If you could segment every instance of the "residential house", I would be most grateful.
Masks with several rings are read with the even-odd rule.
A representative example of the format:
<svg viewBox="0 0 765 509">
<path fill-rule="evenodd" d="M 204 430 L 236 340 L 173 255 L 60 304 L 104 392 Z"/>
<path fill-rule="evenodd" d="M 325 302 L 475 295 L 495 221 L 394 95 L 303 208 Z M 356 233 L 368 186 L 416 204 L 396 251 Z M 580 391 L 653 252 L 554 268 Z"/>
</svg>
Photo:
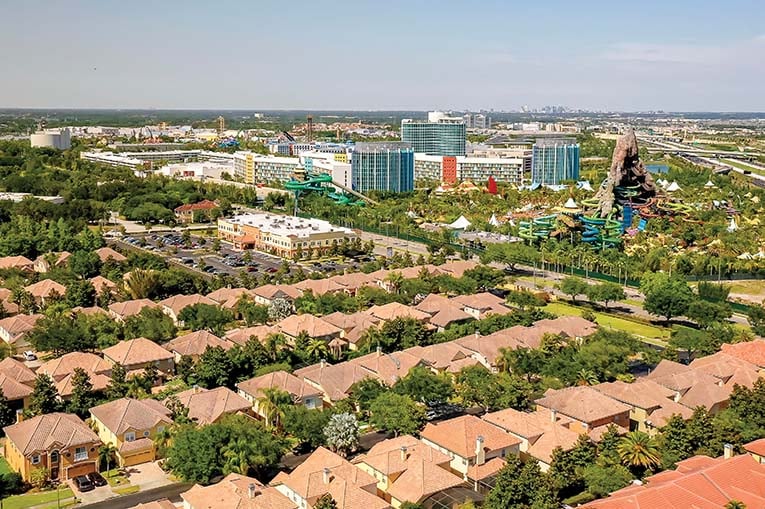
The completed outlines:
<svg viewBox="0 0 765 509">
<path fill-rule="evenodd" d="M 317 500 L 327 493 L 333 498 L 338 509 L 388 509 L 392 506 L 377 495 L 377 480 L 371 475 L 337 455 L 320 446 L 301 464 L 288 474 L 282 471 L 269 484 L 302 509 L 313 507 Z"/>
<path fill-rule="evenodd" d="M 537 461 L 542 471 L 547 472 L 551 466 L 553 451 L 557 448 L 567 451 L 573 449 L 581 436 L 561 423 L 568 421 L 556 415 L 553 422 L 553 415 L 543 411 L 524 412 L 509 408 L 501 411 L 489 413 L 483 416 L 484 420 L 500 428 L 521 440 L 519 447 L 520 457 L 525 461 L 531 458 Z"/>
<path fill-rule="evenodd" d="M 23 271 L 28 271 L 30 272 L 34 270 L 34 262 L 31 260 L 23 256 L 8 256 L 6 257 L 0 257 L 0 269 L 15 269 Z"/>
<path fill-rule="evenodd" d="M 110 315 L 116 320 L 121 322 L 125 320 L 126 318 L 137 315 L 146 307 L 151 308 L 158 307 L 158 304 L 148 299 L 135 299 L 126 301 L 113 303 L 108 306 Z"/>
<path fill-rule="evenodd" d="M 343 330 L 342 339 L 349 350 L 358 350 L 358 345 L 364 334 L 368 329 L 380 326 L 381 320 L 364 311 L 360 311 L 350 314 L 346 314 L 339 312 L 332 313 L 321 318 L 325 321 Z"/>
<path fill-rule="evenodd" d="M 95 290 L 97 296 L 102 296 L 116 293 L 117 286 L 114 282 L 102 276 L 98 275 L 89 279 Z"/>
<path fill-rule="evenodd" d="M 667 470 L 646 478 L 639 484 L 633 484 L 612 493 L 607 497 L 581 506 L 587 509 L 653 509 L 676 508 L 724 508 L 732 500 L 740 501 L 745 508 L 765 507 L 765 494 L 762 490 L 762 479 L 765 479 L 765 465 L 761 463 L 756 454 L 745 454 L 733 456 L 731 446 L 722 457 L 715 458 L 699 455 L 677 462 L 675 470 Z"/>
<path fill-rule="evenodd" d="M 207 294 L 206 297 L 221 305 L 222 305 L 232 300 L 236 302 L 241 298 L 250 296 L 250 290 L 240 287 L 238 288 L 221 288 Z"/>
<path fill-rule="evenodd" d="M 104 358 L 115 364 L 121 364 L 128 373 L 135 372 L 142 370 L 153 364 L 158 370 L 161 375 L 172 375 L 174 372 L 174 355 L 163 348 L 151 340 L 144 338 L 138 338 L 134 339 L 122 341 L 113 346 L 107 348 L 102 351 Z"/>
<path fill-rule="evenodd" d="M 0 374 L 4 374 L 20 383 L 33 387 L 35 382 L 36 376 L 35 372 L 33 371 L 22 362 L 12 357 L 7 357 L 0 361 Z"/>
<path fill-rule="evenodd" d="M 355 465 L 377 479 L 378 494 L 395 508 L 399 508 L 405 502 L 421 504 L 431 496 L 464 485 L 462 477 L 456 475 L 449 470 L 450 457 L 410 435 L 404 435 L 377 443 L 365 454 L 359 456 L 352 461 Z"/>
<path fill-rule="evenodd" d="M 286 336 L 289 341 L 294 341 L 301 333 L 305 332 L 312 338 L 320 339 L 328 343 L 334 339 L 340 337 L 342 333 L 341 329 L 327 322 L 322 319 L 310 314 L 295 315 L 293 314 L 277 323 L 276 327 Z"/>
<path fill-rule="evenodd" d="M 27 315 L 25 314 L 21 314 L 9 317 L 0 320 L 0 338 L 10 346 L 12 354 L 19 354 L 32 348 L 26 337 L 29 332 L 33 329 L 36 323 L 44 315 L 40 314 Z"/>
<path fill-rule="evenodd" d="M 33 472 L 40 467 L 48 470 L 49 478 L 55 480 L 65 480 L 97 471 L 98 452 L 101 442 L 96 434 L 77 415 L 62 413 L 53 413 L 34 417 L 3 428 L 6 436 L 4 451 L 4 456 L 12 470 L 20 473 L 25 482 L 30 482 Z"/>
<path fill-rule="evenodd" d="M 6 288 L 0 288 L 0 309 L 4 312 L 6 316 L 11 316 L 20 313 L 20 308 L 18 304 L 11 301 L 12 295 L 12 291 Z"/>
<path fill-rule="evenodd" d="M 486 292 L 476 294 L 455 296 L 449 300 L 455 303 L 464 311 L 476 319 L 482 319 L 491 314 L 507 314 L 513 311 L 504 305 L 505 301 L 501 298 L 493 294 Z"/>
<path fill-rule="evenodd" d="M 79 314 L 91 316 L 98 315 L 110 316 L 108 312 L 104 309 L 100 307 L 96 306 L 83 307 L 81 306 L 75 306 L 71 311 L 75 314 Z"/>
<path fill-rule="evenodd" d="M 729 397 L 733 386 L 726 386 L 722 380 L 701 370 L 696 369 L 683 365 L 673 366 L 667 362 L 663 366 L 661 362 L 654 371 L 645 378 L 674 391 L 674 400 L 690 408 L 694 408 L 698 406 L 703 406 L 712 412 L 716 413 L 727 407 Z M 669 370 L 673 371 L 668 374 L 663 374 Z"/>
<path fill-rule="evenodd" d="M 753 386 L 755 381 L 760 378 L 761 370 L 757 365 L 721 351 L 714 354 L 694 359 L 688 367 L 699 370 L 711 375 L 723 381 L 724 384 L 731 387 L 736 384 L 750 388 Z"/>
<path fill-rule="evenodd" d="M 319 279 L 315 280 L 311 279 L 307 279 L 293 285 L 292 286 L 300 291 L 304 294 L 310 292 L 315 296 L 320 296 L 333 293 L 340 293 L 345 291 L 345 286 L 337 282 L 331 278 L 327 278 L 323 279 Z"/>
<path fill-rule="evenodd" d="M 117 458 L 121 467 L 131 466 L 156 460 L 156 453 L 154 439 L 168 427 L 172 425 L 171 412 L 161 403 L 152 399 L 138 399 L 122 398 L 94 407 L 90 409 L 91 421 L 98 435 L 103 443 L 113 445 L 117 450 Z"/>
<path fill-rule="evenodd" d="M 193 204 L 184 204 L 174 209 L 175 216 L 178 222 L 183 224 L 187 224 L 195 222 L 195 218 L 198 220 L 210 221 L 217 218 L 220 213 L 220 207 L 217 202 L 206 199 Z"/>
<path fill-rule="evenodd" d="M 658 432 L 659 428 L 663 427 L 671 416 L 675 414 L 681 415 L 684 419 L 690 419 L 693 409 L 675 402 L 675 392 L 649 379 L 640 379 L 632 383 L 627 383 L 619 381 L 594 385 L 594 389 L 615 400 L 630 406 L 630 429 L 646 432 L 652 435 Z"/>
<path fill-rule="evenodd" d="M 30 402 L 29 400 L 34 388 L 27 384 L 21 383 L 5 372 L 0 372 L 0 390 L 7 401 L 7 405 L 13 410 L 18 411 L 22 410 L 28 407 Z"/>
<path fill-rule="evenodd" d="M 350 387 L 355 383 L 366 378 L 373 378 L 373 373 L 354 362 L 343 362 L 331 365 L 322 360 L 321 362 L 296 370 L 294 374 L 320 391 L 324 398 L 325 403 L 329 405 L 348 397 Z"/>
<path fill-rule="evenodd" d="M 95 252 L 103 264 L 109 262 L 107 261 L 111 261 L 114 263 L 121 263 L 127 261 L 127 257 L 123 255 L 115 250 L 109 247 L 101 247 L 103 248 L 96 249 Z"/>
<path fill-rule="evenodd" d="M 292 302 L 303 294 L 301 291 L 291 285 L 275 284 L 268 284 L 266 285 L 260 286 L 250 291 L 256 303 L 263 305 L 269 305 L 276 299 L 283 299 Z"/>
<path fill-rule="evenodd" d="M 577 386 L 557 390 L 548 389 L 542 398 L 536 400 L 537 409 L 544 409 L 550 414 L 551 420 L 558 415 L 569 419 L 567 427 L 578 434 L 586 433 L 594 438 L 598 438 L 598 428 L 606 429 L 609 424 L 614 424 L 623 429 L 629 429 L 631 407 L 612 398 L 588 386 Z"/>
<path fill-rule="evenodd" d="M 183 509 L 227 509 L 231 508 L 242 509 L 297 509 L 299 506 L 273 487 L 266 487 L 261 482 L 254 478 L 232 473 L 227 476 L 218 483 L 207 486 L 197 484 L 187 491 L 181 494 L 183 502 Z"/>
<path fill-rule="evenodd" d="M 430 294 L 417 305 L 416 304 L 415 309 L 430 314 L 429 322 L 441 331 L 450 325 L 455 324 L 464 323 L 475 318 L 461 309 L 462 308 L 445 296 L 437 294 Z"/>
<path fill-rule="evenodd" d="M 223 339 L 205 330 L 199 330 L 175 338 L 167 343 L 164 344 L 164 348 L 173 353 L 175 363 L 178 363 L 183 356 L 187 356 L 196 362 L 199 358 L 208 348 L 219 347 L 227 351 L 235 345 L 231 342 Z"/>
<path fill-rule="evenodd" d="M 64 297 L 66 293 L 66 288 L 65 286 L 50 279 L 45 279 L 24 288 L 34 299 L 37 304 L 44 306 L 53 300 L 60 299 Z"/>
<path fill-rule="evenodd" d="M 180 327 L 183 327 L 183 323 L 179 317 L 184 308 L 194 305 L 201 304 L 215 306 L 219 305 L 211 299 L 200 294 L 192 294 L 190 295 L 176 295 L 165 299 L 159 302 L 159 304 L 165 313 L 172 318 L 174 323 Z"/>
<path fill-rule="evenodd" d="M 362 272 L 353 272 L 351 273 L 334 276 L 329 279 L 342 286 L 344 292 L 351 296 L 355 296 L 362 287 L 375 287 L 377 286 L 369 274 L 366 274 Z"/>
<path fill-rule="evenodd" d="M 459 278 L 463 277 L 466 271 L 471 270 L 477 267 L 479 263 L 469 260 L 457 260 L 448 262 L 438 266 L 439 271 L 455 278 Z"/>
<path fill-rule="evenodd" d="M 194 387 L 173 395 L 189 410 L 188 418 L 200 425 L 212 424 L 220 421 L 224 416 L 239 413 L 249 414 L 252 409 L 251 403 L 246 399 L 225 387 L 218 387 L 210 390 L 198 387 Z M 166 405 L 168 400 L 164 400 Z"/>
<path fill-rule="evenodd" d="M 225 340 L 243 346 L 252 338 L 254 338 L 262 343 L 264 343 L 267 337 L 273 334 L 277 334 L 280 332 L 277 326 L 260 325 L 256 326 L 238 328 L 227 331 L 224 337 Z"/>
<path fill-rule="evenodd" d="M 112 364 L 98 355 L 86 352 L 70 352 L 59 357 L 43 363 L 37 370 L 37 374 L 46 374 L 52 378 L 56 382 L 73 373 L 76 368 L 80 368 L 84 370 L 89 374 L 104 374 L 108 376 L 111 371 Z"/>
<path fill-rule="evenodd" d="M 430 319 L 430 315 L 413 307 L 396 302 L 392 302 L 382 305 L 374 305 L 367 310 L 367 313 L 382 321 L 390 321 L 397 318 L 409 318 L 424 324 L 428 323 Z"/>
<path fill-rule="evenodd" d="M 255 413 L 265 419 L 264 413 L 260 410 L 258 401 L 266 389 L 276 389 L 289 393 L 295 405 L 303 405 L 308 409 L 319 409 L 323 407 L 322 392 L 303 380 L 285 371 L 277 371 L 237 383 L 238 394 L 250 403 Z"/>
<path fill-rule="evenodd" d="M 471 352 L 456 342 L 450 341 L 451 342 L 437 343 L 423 347 L 421 353 L 423 360 L 434 372 L 439 373 L 445 372 L 455 374 L 466 367 L 475 365 L 480 363 L 477 359 L 473 357 Z"/>
<path fill-rule="evenodd" d="M 498 427 L 471 414 L 435 423 L 428 423 L 420 434 L 422 442 L 449 456 L 451 460 L 449 465 L 452 471 L 462 476 L 464 480 L 470 481 L 478 492 L 481 485 L 490 484 L 490 480 L 505 464 L 504 458 L 510 454 L 518 454 L 521 440 Z"/>
<path fill-rule="evenodd" d="M 403 351 L 387 353 L 383 353 L 379 346 L 376 351 L 354 359 L 348 362 L 354 363 L 367 371 L 372 377 L 376 378 L 388 386 L 392 386 L 401 378 L 405 377 L 411 369 L 418 366 L 427 368 L 428 364 L 423 359 L 423 355 L 424 347 L 416 346 Z"/>
<path fill-rule="evenodd" d="M 71 255 L 71 253 L 67 251 L 63 251 L 59 253 L 50 253 L 38 256 L 34 262 L 34 271 L 40 273 L 45 273 L 49 271 L 53 268 L 62 268 L 66 266 L 68 260 Z"/>
<path fill-rule="evenodd" d="M 486 336 L 482 336 L 477 332 L 474 334 L 455 340 L 454 342 L 472 354 L 470 355 L 487 368 L 494 372 L 498 371 L 499 363 L 502 350 L 506 349 L 510 350 L 530 347 L 519 336 L 510 332 L 510 329 L 505 329 Z"/>
<path fill-rule="evenodd" d="M 765 369 L 765 339 L 761 338 L 750 341 L 731 344 L 724 344 L 720 347 L 722 352 L 755 365 L 760 369 Z"/>
<path fill-rule="evenodd" d="M 744 450 L 752 456 L 757 462 L 761 464 L 765 463 L 765 437 L 743 445 Z"/>
</svg>

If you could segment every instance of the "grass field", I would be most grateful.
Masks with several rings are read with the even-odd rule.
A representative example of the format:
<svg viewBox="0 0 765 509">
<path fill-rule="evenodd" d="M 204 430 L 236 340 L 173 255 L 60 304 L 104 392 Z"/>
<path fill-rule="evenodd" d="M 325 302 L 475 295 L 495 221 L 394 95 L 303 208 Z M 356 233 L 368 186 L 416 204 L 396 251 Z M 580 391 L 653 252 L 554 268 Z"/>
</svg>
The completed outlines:
<svg viewBox="0 0 765 509">
<path fill-rule="evenodd" d="M 138 486 L 125 486 L 127 487 L 119 488 L 115 488 L 111 490 L 116 494 L 122 495 L 126 495 L 138 492 L 141 488 Z"/>
<path fill-rule="evenodd" d="M 37 493 L 33 493 L 9 497 L 3 501 L 3 509 L 22 509 L 45 504 L 50 503 L 55 506 L 57 499 L 64 500 L 71 498 L 75 495 L 70 488 L 60 489 L 58 495 L 56 490 Z"/>
<path fill-rule="evenodd" d="M 755 174 L 759 174 L 761 175 L 765 173 L 760 169 L 746 164 L 736 160 L 728 159 L 721 159 L 721 161 L 734 167 L 743 170 L 750 171 Z"/>
<path fill-rule="evenodd" d="M 9 465 L 4 457 L 0 456 L 0 475 L 4 474 L 9 473 L 12 471 Z"/>
<path fill-rule="evenodd" d="M 626 332 L 646 339 L 657 344 L 661 344 L 669 338 L 670 332 L 668 329 L 630 320 L 605 313 L 596 311 L 594 313 L 598 324 L 605 327 Z M 542 308 L 546 311 L 559 316 L 568 315 L 581 316 L 583 309 L 572 305 L 561 302 L 553 302 Z"/>
</svg>

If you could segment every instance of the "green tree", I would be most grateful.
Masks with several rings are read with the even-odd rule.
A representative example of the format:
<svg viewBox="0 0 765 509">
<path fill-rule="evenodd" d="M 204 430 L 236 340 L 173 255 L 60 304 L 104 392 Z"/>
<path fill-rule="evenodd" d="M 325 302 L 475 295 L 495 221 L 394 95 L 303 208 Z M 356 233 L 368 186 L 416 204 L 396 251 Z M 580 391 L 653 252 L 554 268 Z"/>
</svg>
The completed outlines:
<svg viewBox="0 0 765 509">
<path fill-rule="evenodd" d="M 58 393 L 52 379 L 46 374 L 42 373 L 37 375 L 34 385 L 33 391 L 30 397 L 30 403 L 27 410 L 30 415 L 34 416 L 52 413 L 59 411 L 60 405 L 58 398 Z"/>
<path fill-rule="evenodd" d="M 423 408 L 415 403 L 410 397 L 390 392 L 384 392 L 373 401 L 370 407 L 371 423 L 374 427 L 382 431 L 393 433 L 396 437 L 400 434 L 413 434 L 418 432 L 424 423 L 425 412 Z"/>
<path fill-rule="evenodd" d="M 177 329 L 174 324 L 172 319 L 159 308 L 144 307 L 137 315 L 127 317 L 124 322 L 124 331 L 125 339 L 131 339 L 143 337 L 159 343 L 166 342 L 174 338 L 177 333 Z"/>
<path fill-rule="evenodd" d="M 4 436 L 4 432 L 2 429 L 6 426 L 14 424 L 16 419 L 16 414 L 13 408 L 9 405 L 8 401 L 3 392 L 0 388 L 0 436 Z"/>
<path fill-rule="evenodd" d="M 438 375 L 426 368 L 417 366 L 411 369 L 407 375 L 397 380 L 393 387 L 394 392 L 411 397 L 412 400 L 424 403 L 435 402 L 446 402 L 454 393 L 451 380 L 448 376 Z"/>
<path fill-rule="evenodd" d="M 548 472 L 557 490 L 562 498 L 566 498 L 577 493 L 581 492 L 584 487 L 584 482 L 583 471 L 586 467 L 595 463 L 596 455 L 596 449 L 590 440 L 586 435 L 581 435 L 573 448 L 565 452 L 559 447 L 553 450 L 550 470 Z"/>
<path fill-rule="evenodd" d="M 337 509 L 337 504 L 329 493 L 326 493 L 318 499 L 314 505 L 314 509 Z"/>
<path fill-rule="evenodd" d="M 518 291 L 512 291 L 508 294 L 506 299 L 508 304 L 516 306 L 523 310 L 526 310 L 535 307 L 540 307 L 545 305 L 545 301 L 533 293 L 527 290 L 522 290 Z"/>
<path fill-rule="evenodd" d="M 368 415 L 372 403 L 379 395 L 388 390 L 386 386 L 376 378 L 364 378 L 351 386 L 349 390 L 350 399 L 358 408 L 363 414 Z"/>
<path fill-rule="evenodd" d="M 118 450 L 113 444 L 105 444 L 99 447 L 99 471 L 104 471 L 104 465 L 107 472 L 111 471 L 111 465 L 116 463 L 116 459 Z"/>
<path fill-rule="evenodd" d="M 729 304 L 722 302 L 711 302 L 700 299 L 696 299 L 689 303 L 688 309 L 683 314 L 698 324 L 702 328 L 709 328 L 712 324 L 726 321 L 733 314 Z"/>
<path fill-rule="evenodd" d="M 359 425 L 355 416 L 350 413 L 339 413 L 331 416 L 324 430 L 325 440 L 328 447 L 342 456 L 344 456 L 353 451 L 358 447 L 359 439 Z"/>
<path fill-rule="evenodd" d="M 724 509 L 746 509 L 746 504 L 740 501 L 734 499 L 732 500 L 731 500 L 725 504 Z"/>
<path fill-rule="evenodd" d="M 73 273 L 81 278 L 86 279 L 93 277 L 99 274 L 102 264 L 102 263 L 98 255 L 93 251 L 87 251 L 80 250 L 73 252 L 67 261 L 67 266 Z"/>
<path fill-rule="evenodd" d="M 122 398 L 126 395 L 128 388 L 127 376 L 126 371 L 122 365 L 118 363 L 112 365 L 110 381 L 106 390 L 106 395 L 110 400 Z"/>
<path fill-rule="evenodd" d="M 645 275 L 641 281 L 641 290 L 645 296 L 643 308 L 651 314 L 664 317 L 668 323 L 673 317 L 683 315 L 694 298 L 692 291 L 686 282 L 678 277 L 671 277 L 664 273 L 659 272 Z"/>
<path fill-rule="evenodd" d="M 485 498 L 483 508 L 488 509 L 501 509 L 516 508 L 551 509 L 559 507 L 555 490 L 549 476 L 541 472 L 537 462 L 531 461 L 524 464 L 515 455 L 511 455 L 506 458 L 506 463 L 496 476 L 494 486 Z"/>
<path fill-rule="evenodd" d="M 132 299 L 150 298 L 154 296 L 159 287 L 160 279 L 159 273 L 156 270 L 136 268 L 131 271 L 124 284 L 125 293 Z"/>
<path fill-rule="evenodd" d="M 93 385 L 87 372 L 82 367 L 76 367 L 73 372 L 72 379 L 72 393 L 67 406 L 69 412 L 77 415 L 82 418 L 88 417 L 89 409 L 95 405 L 96 399 L 93 390 Z"/>
<path fill-rule="evenodd" d="M 197 383 L 203 387 L 208 388 L 224 387 L 232 384 L 231 376 L 233 367 L 230 358 L 224 349 L 219 346 L 213 346 L 206 349 L 202 354 L 197 362 L 194 370 Z"/>
<path fill-rule="evenodd" d="M 78 280 L 68 283 L 65 298 L 66 304 L 71 307 L 78 307 L 76 306 L 88 307 L 93 306 L 95 303 L 96 294 L 95 289 L 90 281 L 86 280 Z"/>
<path fill-rule="evenodd" d="M 714 339 L 709 333 L 685 327 L 678 327 L 672 331 L 668 344 L 670 349 L 685 351 L 689 360 L 694 359 L 697 354 L 704 355 L 710 355 L 720 350 L 721 344 Z"/>
<path fill-rule="evenodd" d="M 302 444 L 306 444 L 313 448 L 324 445 L 325 441 L 324 430 L 327 425 L 332 414 L 330 411 L 306 408 L 305 405 L 291 405 L 284 408 L 284 415 L 282 421 L 283 428 L 286 433 L 298 439 Z"/>
<path fill-rule="evenodd" d="M 258 411 L 264 416 L 266 429 L 272 429 L 281 427 L 286 409 L 293 404 L 292 396 L 288 393 L 278 388 L 267 388 L 262 391 L 262 395 L 257 398 Z"/>
<path fill-rule="evenodd" d="M 184 326 L 193 330 L 207 330 L 219 335 L 223 333 L 226 325 L 233 321 L 233 317 L 230 311 L 211 304 L 198 303 L 184 308 L 180 313 L 178 317 L 179 321 L 183 322 Z"/>
<path fill-rule="evenodd" d="M 598 498 L 604 497 L 613 492 L 629 485 L 633 477 L 632 473 L 625 467 L 621 465 L 611 465 L 606 467 L 596 464 L 587 466 L 583 469 L 582 474 L 587 491 Z"/>
<path fill-rule="evenodd" d="M 750 305 L 747 315 L 748 319 L 754 333 L 761 336 L 765 336 L 765 307 L 756 305 Z"/>
<path fill-rule="evenodd" d="M 562 280 L 559 286 L 561 292 L 571 297 L 572 302 L 576 302 L 576 296 L 582 294 L 586 294 L 589 285 L 583 280 L 577 277 L 569 276 Z"/>
<path fill-rule="evenodd" d="M 64 313 L 45 316 L 37 321 L 27 337 L 29 341 L 37 351 L 50 351 L 58 355 L 70 352 L 94 350 L 96 346 L 96 337 L 88 330 L 86 320 L 82 315 L 73 315 Z"/>
<path fill-rule="evenodd" d="M 618 452 L 625 466 L 641 471 L 652 470 L 661 465 L 660 456 L 656 442 L 654 438 L 643 432 L 637 431 L 633 431 L 624 436 L 620 441 L 618 447 Z"/>
<path fill-rule="evenodd" d="M 589 300 L 593 302 L 604 302 L 604 307 L 608 308 L 609 302 L 623 300 L 626 296 L 623 287 L 619 284 L 608 282 L 607 282 L 596 285 L 589 285 L 586 291 Z"/>
<path fill-rule="evenodd" d="M 245 296 L 237 301 L 236 307 L 237 311 L 245 321 L 248 326 L 259 324 L 266 324 L 269 318 L 268 311 L 268 306 L 261 305 L 257 304 L 248 297 Z"/>
</svg>

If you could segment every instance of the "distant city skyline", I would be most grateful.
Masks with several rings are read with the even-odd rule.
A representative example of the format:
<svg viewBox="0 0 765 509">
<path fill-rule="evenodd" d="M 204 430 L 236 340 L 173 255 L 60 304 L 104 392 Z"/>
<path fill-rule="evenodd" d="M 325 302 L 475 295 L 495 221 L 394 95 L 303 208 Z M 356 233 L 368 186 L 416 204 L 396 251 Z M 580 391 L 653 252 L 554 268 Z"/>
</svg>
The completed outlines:
<svg viewBox="0 0 765 509">
<path fill-rule="evenodd" d="M 500 0 L 469 4 L 455 0 L 321 3 L 296 0 L 287 4 L 237 1 L 203 2 L 171 0 L 159 3 L 135 1 L 127 8 L 118 2 L 78 0 L 70 2 L 5 2 L 0 7 L 3 78 L 0 82 L 0 108 L 226 109 L 253 110 L 514 110 L 554 105 L 597 111 L 765 111 L 765 56 L 765 4 L 756 0 L 696 0 L 624 2 L 588 1 L 575 3 L 553 0 L 536 5 Z"/>
</svg>

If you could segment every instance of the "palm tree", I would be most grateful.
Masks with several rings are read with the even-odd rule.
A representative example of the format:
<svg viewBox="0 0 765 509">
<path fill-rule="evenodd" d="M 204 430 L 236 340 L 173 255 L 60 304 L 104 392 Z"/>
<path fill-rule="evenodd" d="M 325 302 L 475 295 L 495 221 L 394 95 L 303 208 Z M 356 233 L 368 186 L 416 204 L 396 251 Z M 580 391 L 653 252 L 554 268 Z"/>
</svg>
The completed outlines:
<svg viewBox="0 0 765 509">
<path fill-rule="evenodd" d="M 173 435 L 173 431 L 172 427 L 165 427 L 161 432 L 157 432 L 154 439 L 154 444 L 156 448 L 158 456 L 163 457 L 169 446 L 172 440 Z"/>
<path fill-rule="evenodd" d="M 129 273 L 124 282 L 124 287 L 125 293 L 133 299 L 148 298 L 155 290 L 159 282 L 159 277 L 157 272 L 153 270 L 146 270 L 138 268 Z"/>
<path fill-rule="evenodd" d="M 246 475 L 250 468 L 251 460 L 254 454 L 252 444 L 244 437 L 240 437 L 224 445 L 221 451 L 225 460 L 223 469 L 225 474 L 234 473 L 242 475 Z"/>
<path fill-rule="evenodd" d="M 317 338 L 310 338 L 305 347 L 305 352 L 308 357 L 312 359 L 318 360 L 323 359 L 327 357 L 329 353 L 328 345 L 324 340 Z"/>
<path fill-rule="evenodd" d="M 740 501 L 736 500 L 730 500 L 724 507 L 724 509 L 746 509 L 746 504 Z"/>
<path fill-rule="evenodd" d="M 117 452 L 117 448 L 112 444 L 105 444 L 100 447 L 98 452 L 99 456 L 99 465 L 105 463 L 106 467 L 107 475 L 109 476 L 110 467 L 112 463 L 116 457 Z"/>
<path fill-rule="evenodd" d="M 646 433 L 638 431 L 634 431 L 629 433 L 621 439 L 618 445 L 617 450 L 623 463 L 627 466 L 645 469 L 653 469 L 661 464 L 660 456 L 655 439 Z"/>
<path fill-rule="evenodd" d="M 398 293 L 400 289 L 401 285 L 404 281 L 404 278 L 401 272 L 393 271 L 386 276 L 385 280 L 389 285 L 391 293 Z"/>
<path fill-rule="evenodd" d="M 263 390 L 263 395 L 257 398 L 258 408 L 259 413 L 264 417 L 267 428 L 279 428 L 284 415 L 284 408 L 294 403 L 290 394 L 277 388 L 268 388 Z"/>
<path fill-rule="evenodd" d="M 599 380 L 596 373 L 589 369 L 581 369 L 577 375 L 578 379 L 577 381 L 577 385 L 584 386 L 589 386 L 598 384 Z"/>
</svg>

